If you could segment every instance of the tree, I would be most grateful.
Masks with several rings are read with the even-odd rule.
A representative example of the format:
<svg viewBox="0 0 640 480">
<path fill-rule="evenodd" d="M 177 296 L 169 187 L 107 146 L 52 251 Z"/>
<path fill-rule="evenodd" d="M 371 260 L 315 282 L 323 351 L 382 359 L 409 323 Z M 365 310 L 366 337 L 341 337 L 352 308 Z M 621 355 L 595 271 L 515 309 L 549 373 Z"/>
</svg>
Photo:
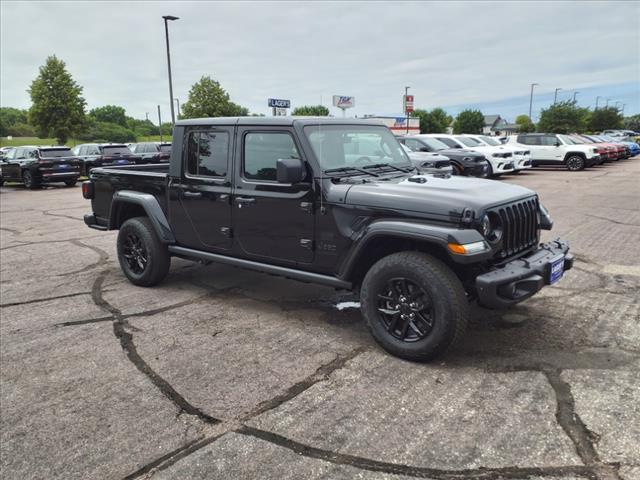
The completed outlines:
<svg viewBox="0 0 640 480">
<path fill-rule="evenodd" d="M 519 133 L 527 133 L 535 131 L 535 124 L 531 120 L 528 115 L 520 115 L 516 117 L 515 123 L 517 124 Z"/>
<path fill-rule="evenodd" d="M 110 122 L 99 122 L 91 118 L 88 123 L 88 127 L 82 133 L 78 134 L 78 138 L 83 141 L 123 143 L 136 141 L 136 136 L 133 131 L 118 124 Z"/>
<path fill-rule="evenodd" d="M 457 116 L 453 126 L 454 133 L 459 134 L 480 134 L 483 132 L 484 122 L 484 116 L 479 110 L 464 110 Z"/>
<path fill-rule="evenodd" d="M 328 108 L 322 105 L 314 105 L 312 106 L 301 106 L 294 109 L 292 113 L 293 116 L 328 116 L 330 112 Z"/>
<path fill-rule="evenodd" d="M 125 127 L 127 126 L 127 119 L 125 109 L 121 107 L 114 105 L 106 105 L 106 106 L 95 108 L 89 112 L 89 116 L 93 117 L 96 121 L 101 122 L 113 123 Z"/>
<path fill-rule="evenodd" d="M 640 132 L 640 114 L 636 114 L 636 115 L 625 117 L 624 122 L 624 128 L 630 130 L 632 130 L 636 132 Z"/>
<path fill-rule="evenodd" d="M 412 117 L 418 117 L 420 121 L 420 133 L 446 133 L 447 129 L 450 125 L 453 118 L 445 112 L 442 108 L 435 108 L 430 111 L 417 109 L 412 112 Z"/>
<path fill-rule="evenodd" d="M 615 129 L 622 128 L 623 124 L 623 117 L 615 107 L 603 107 L 605 108 L 600 108 L 592 112 L 589 124 L 590 131 L 601 131 L 607 129 Z"/>
<path fill-rule="evenodd" d="M 20 124 L 22 125 L 27 124 L 28 120 L 27 112 L 28 111 L 10 107 L 0 107 L 0 136 L 14 135 L 18 136 L 14 133 L 9 132 L 15 125 Z"/>
<path fill-rule="evenodd" d="M 143 120 L 127 117 L 126 122 L 127 128 L 131 130 L 135 133 L 136 137 L 157 135 L 159 131 L 158 127 L 149 120 Z"/>
<path fill-rule="evenodd" d="M 590 113 L 589 109 L 577 107 L 577 101 L 569 100 L 551 105 L 548 108 L 541 111 L 540 119 L 537 126 L 538 132 L 559 133 L 580 133 L 586 131 L 589 120 Z"/>
<path fill-rule="evenodd" d="M 40 67 L 38 76 L 32 83 L 28 91 L 31 97 L 32 105 L 29 111 L 29 121 L 37 130 L 41 137 L 55 136 L 60 144 L 64 144 L 71 135 L 77 132 L 82 128 L 85 117 L 85 107 L 86 103 L 82 95 L 82 87 L 77 84 L 66 69 L 66 64 L 54 55 L 48 57 L 44 65 Z"/>
<path fill-rule="evenodd" d="M 221 87 L 219 83 L 208 76 L 204 76 L 192 86 L 189 92 L 187 102 L 182 105 L 182 118 L 220 117 L 221 116 L 243 116 L 248 115 L 248 109 L 231 102 L 228 93 Z"/>
</svg>

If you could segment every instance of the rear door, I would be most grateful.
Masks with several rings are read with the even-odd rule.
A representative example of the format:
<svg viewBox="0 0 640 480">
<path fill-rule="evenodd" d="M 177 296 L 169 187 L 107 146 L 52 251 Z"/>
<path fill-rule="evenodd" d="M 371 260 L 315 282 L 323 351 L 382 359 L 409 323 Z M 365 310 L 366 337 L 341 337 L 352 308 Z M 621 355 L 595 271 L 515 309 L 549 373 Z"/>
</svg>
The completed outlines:
<svg viewBox="0 0 640 480">
<path fill-rule="evenodd" d="M 231 214 L 231 163 L 234 127 L 198 127 L 185 130 L 182 172 L 179 180 L 173 179 L 170 184 L 170 204 L 172 223 L 177 241 L 182 246 L 206 251 L 217 252 L 228 250 L 232 245 Z"/>
<path fill-rule="evenodd" d="M 235 165 L 235 186 L 233 204 L 233 216 L 235 236 L 237 240 L 238 253 L 262 261 L 273 261 L 289 264 L 310 264 L 314 257 L 314 215 L 313 206 L 314 194 L 311 181 L 311 173 L 308 168 L 306 180 L 297 184 L 281 184 L 276 181 L 277 159 L 298 158 L 304 159 L 302 150 L 296 140 L 293 130 L 289 128 L 247 127 L 239 127 L 236 142 L 236 152 L 240 152 Z"/>
</svg>

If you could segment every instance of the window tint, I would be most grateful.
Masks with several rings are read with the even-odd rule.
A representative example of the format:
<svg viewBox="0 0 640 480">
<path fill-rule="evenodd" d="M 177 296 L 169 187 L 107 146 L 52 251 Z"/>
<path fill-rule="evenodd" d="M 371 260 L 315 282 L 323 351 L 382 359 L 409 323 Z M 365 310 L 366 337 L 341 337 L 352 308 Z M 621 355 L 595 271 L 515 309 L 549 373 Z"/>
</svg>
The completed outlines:
<svg viewBox="0 0 640 480">
<path fill-rule="evenodd" d="M 406 139 L 404 142 L 406 146 L 410 148 L 413 151 L 419 151 L 422 146 L 419 142 L 413 139 Z"/>
<path fill-rule="evenodd" d="M 546 146 L 555 146 L 555 145 L 558 141 L 558 140 L 555 135 L 545 135 L 541 137 L 541 145 Z"/>
<path fill-rule="evenodd" d="M 73 154 L 69 148 L 58 148 L 56 149 L 40 149 L 40 157 L 45 158 L 59 158 L 71 156 Z"/>
<path fill-rule="evenodd" d="M 26 153 L 25 157 L 30 158 L 36 158 L 38 157 L 36 149 L 29 149 L 24 153 Z"/>
<path fill-rule="evenodd" d="M 517 137 L 518 144 L 519 143 L 521 143 L 527 145 L 540 145 L 540 136 L 529 136 L 521 135 Z"/>
<path fill-rule="evenodd" d="M 104 146 L 102 147 L 102 151 L 104 155 L 110 155 L 119 154 L 123 155 L 126 154 L 130 154 L 131 152 L 127 146 L 123 145 L 107 145 L 109 146 Z"/>
<path fill-rule="evenodd" d="M 277 159 L 297 158 L 301 158 L 292 137 L 287 133 L 276 132 L 272 133 L 260 132 L 262 133 L 249 133 L 245 135 L 244 142 L 244 178 L 251 179 L 269 181 L 276 181 L 277 163 Z"/>
<path fill-rule="evenodd" d="M 86 146 L 86 150 L 85 154 L 88 155 L 99 155 L 100 153 L 100 152 L 97 146 L 93 146 L 89 145 L 91 146 Z"/>
<path fill-rule="evenodd" d="M 187 155 L 187 171 L 189 175 L 222 177 L 227 175 L 228 151 L 228 135 L 226 132 L 212 131 L 196 131 L 190 133 L 188 138 Z"/>
<path fill-rule="evenodd" d="M 459 144 L 453 140 L 448 138 L 442 137 L 438 137 L 437 140 L 438 140 L 446 145 L 451 148 L 460 148 Z"/>
</svg>

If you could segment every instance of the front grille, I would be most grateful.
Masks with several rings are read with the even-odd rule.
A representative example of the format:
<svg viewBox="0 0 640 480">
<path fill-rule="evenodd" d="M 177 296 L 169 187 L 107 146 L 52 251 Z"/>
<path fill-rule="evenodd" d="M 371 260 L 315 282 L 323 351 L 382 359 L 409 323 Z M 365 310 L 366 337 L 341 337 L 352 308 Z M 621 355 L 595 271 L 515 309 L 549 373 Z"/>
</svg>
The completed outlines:
<svg viewBox="0 0 640 480">
<path fill-rule="evenodd" d="M 500 217 L 502 225 L 502 247 L 498 255 L 501 258 L 506 258 L 526 250 L 536 245 L 539 240 L 538 213 L 539 208 L 537 196 L 526 200 L 503 206 L 497 207 L 491 210 Z"/>
</svg>

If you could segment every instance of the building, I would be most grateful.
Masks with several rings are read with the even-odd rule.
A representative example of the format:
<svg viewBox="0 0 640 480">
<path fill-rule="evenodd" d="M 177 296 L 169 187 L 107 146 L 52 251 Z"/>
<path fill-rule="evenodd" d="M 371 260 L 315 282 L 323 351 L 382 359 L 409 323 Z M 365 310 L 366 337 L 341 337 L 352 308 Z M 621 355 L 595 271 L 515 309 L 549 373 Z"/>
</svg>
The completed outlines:
<svg viewBox="0 0 640 480">
<path fill-rule="evenodd" d="M 508 123 L 506 120 L 499 115 L 485 115 L 484 118 L 483 134 L 488 135 L 503 136 L 507 136 L 512 135 L 517 132 L 517 124 Z"/>
<path fill-rule="evenodd" d="M 420 120 L 416 117 L 409 117 L 409 126 L 407 130 L 407 116 L 387 116 L 365 115 L 364 118 L 380 120 L 382 124 L 386 126 L 396 135 L 414 135 L 420 133 Z"/>
</svg>

